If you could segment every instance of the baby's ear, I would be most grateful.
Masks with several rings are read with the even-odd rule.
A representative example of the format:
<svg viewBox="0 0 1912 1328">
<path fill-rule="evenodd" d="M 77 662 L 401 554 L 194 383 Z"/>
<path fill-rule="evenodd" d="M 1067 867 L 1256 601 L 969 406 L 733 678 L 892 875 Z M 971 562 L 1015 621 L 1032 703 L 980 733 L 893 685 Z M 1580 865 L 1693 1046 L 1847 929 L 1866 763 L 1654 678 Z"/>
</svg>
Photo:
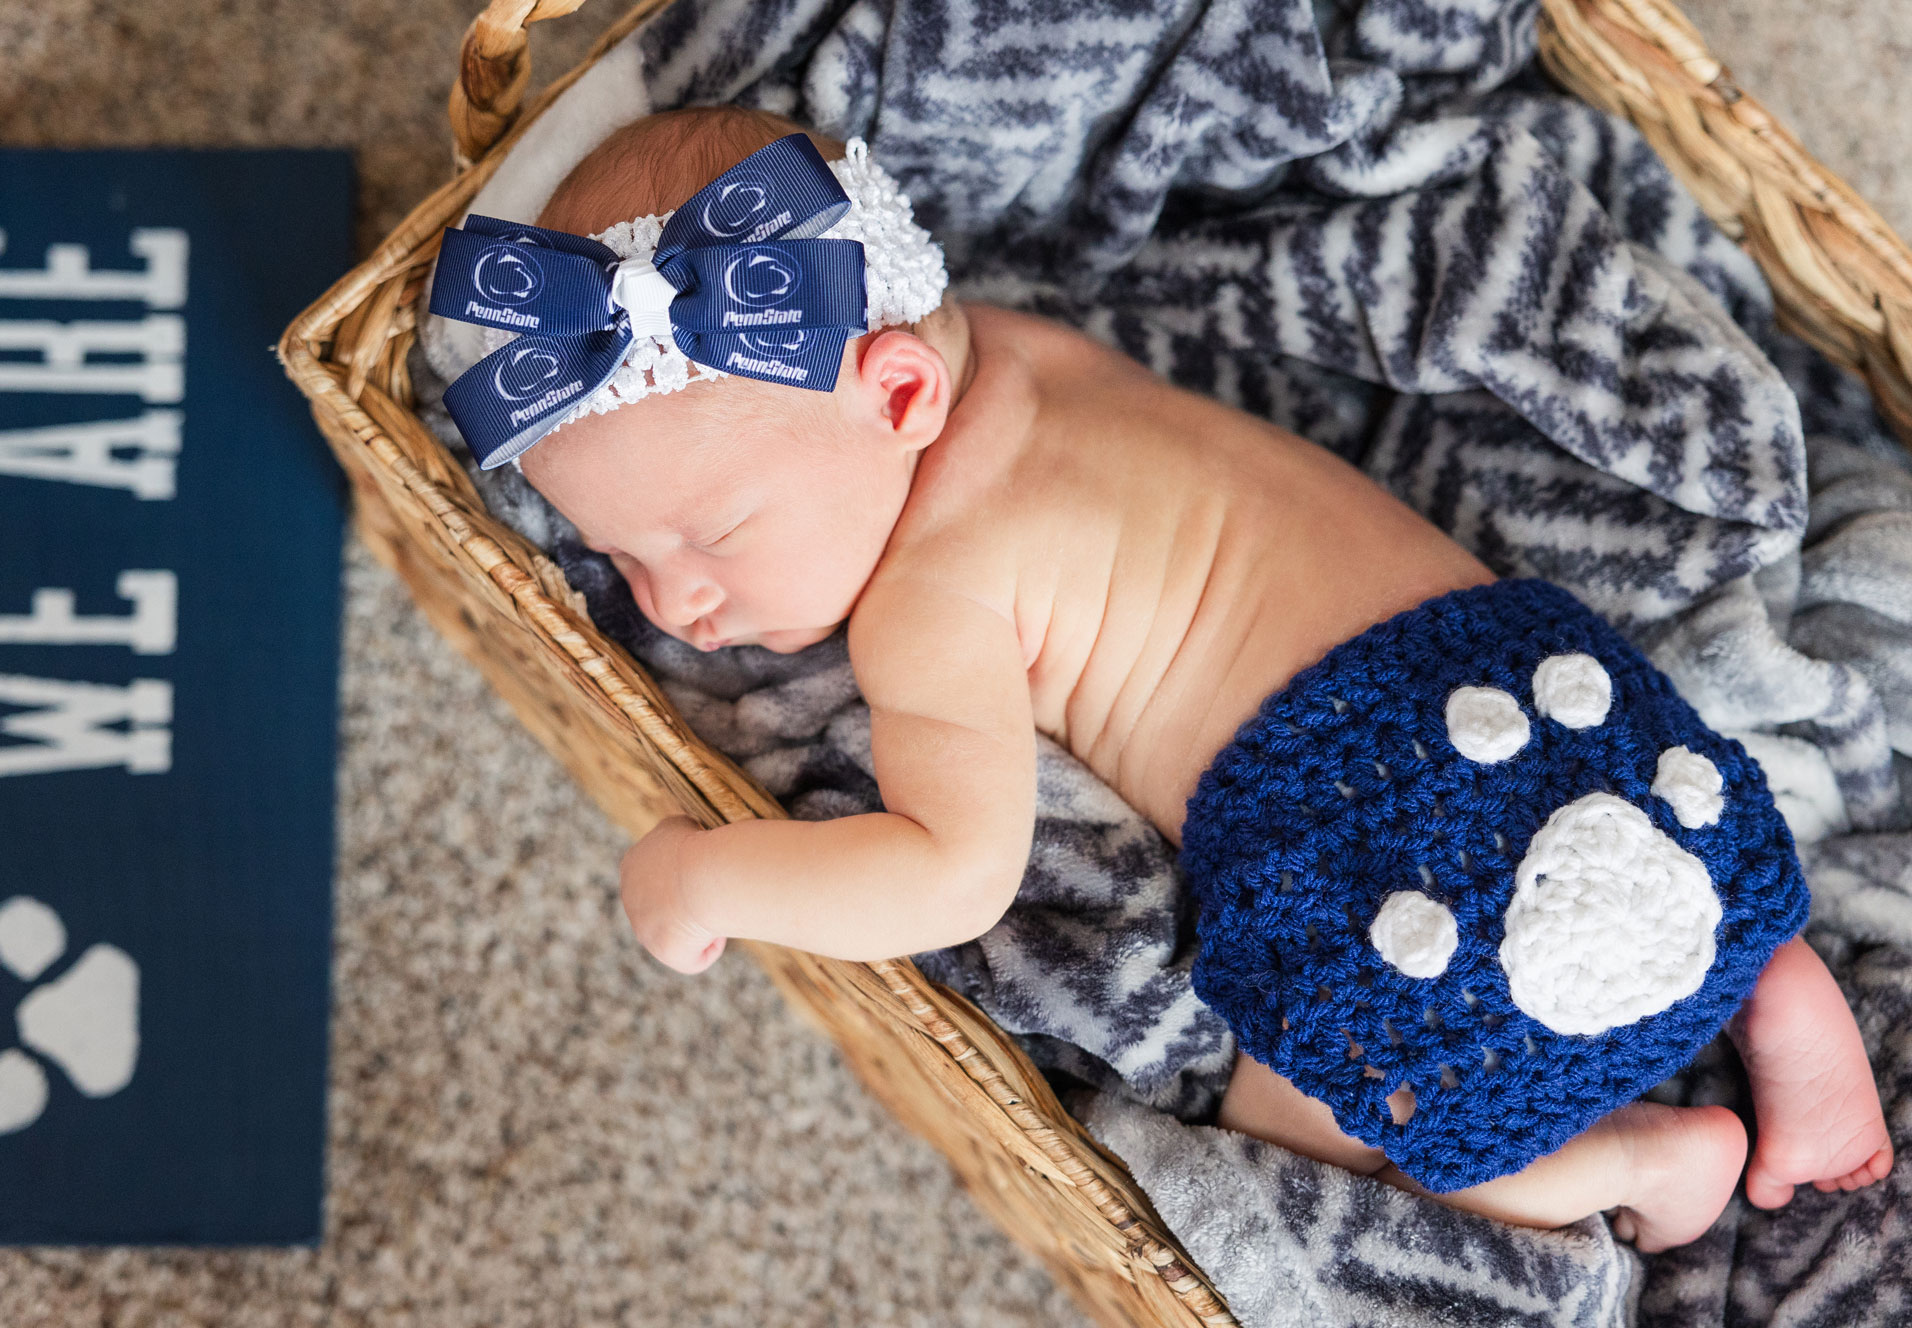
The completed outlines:
<svg viewBox="0 0 1912 1328">
<path fill-rule="evenodd" d="M 856 423 L 913 451 L 927 446 L 939 436 L 950 409 L 951 375 L 943 355 L 926 341 L 910 332 L 892 328 L 867 337 L 862 345 L 854 348 L 853 417 Z"/>
</svg>

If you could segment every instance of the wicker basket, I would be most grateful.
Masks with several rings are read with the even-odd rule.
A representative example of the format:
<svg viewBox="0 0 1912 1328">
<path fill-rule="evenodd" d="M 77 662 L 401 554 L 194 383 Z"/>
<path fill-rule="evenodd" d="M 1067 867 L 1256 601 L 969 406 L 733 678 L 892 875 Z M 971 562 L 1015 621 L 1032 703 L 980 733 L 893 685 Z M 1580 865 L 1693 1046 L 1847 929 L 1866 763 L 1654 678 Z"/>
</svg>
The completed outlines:
<svg viewBox="0 0 1912 1328">
<path fill-rule="evenodd" d="M 468 31 L 450 107 L 459 172 L 286 330 L 279 352 L 353 483 L 360 534 L 403 577 L 432 623 L 464 652 L 614 821 L 634 836 L 677 809 L 708 825 L 784 813 L 748 776 L 698 740 L 629 655 L 598 633 L 555 565 L 488 514 L 466 475 L 414 415 L 405 359 L 415 336 L 413 307 L 444 227 L 460 215 L 520 130 L 607 49 L 668 2 L 643 0 L 603 35 L 583 64 L 556 81 L 521 115 L 528 70 L 525 26 L 575 10 L 583 0 L 493 0 Z M 1163 1325 L 1234 1324 L 1218 1293 L 1165 1227 L 1123 1166 L 1069 1118 L 1014 1042 L 964 999 L 925 980 L 906 959 L 856 965 L 752 943 L 746 946 L 795 1006 L 833 1037 L 869 1089 L 911 1128 L 941 1149 L 977 1201 L 1102 1323 Z M 1867 381 L 1900 435 L 1912 441 L 1912 255 L 1875 213 L 1823 168 L 1710 57 L 1696 32 L 1666 0 L 1543 0 L 1542 54 L 1548 70 L 1582 98 L 1631 118 L 1716 220 L 1759 259 L 1777 295 L 1784 324 Z"/>
</svg>

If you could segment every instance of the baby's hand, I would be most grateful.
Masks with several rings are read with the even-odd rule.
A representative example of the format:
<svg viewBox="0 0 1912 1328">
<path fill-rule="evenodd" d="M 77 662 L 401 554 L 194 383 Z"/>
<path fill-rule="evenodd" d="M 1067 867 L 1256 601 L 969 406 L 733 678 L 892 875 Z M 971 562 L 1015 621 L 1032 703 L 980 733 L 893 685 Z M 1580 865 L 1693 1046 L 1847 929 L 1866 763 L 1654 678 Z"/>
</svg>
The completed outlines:
<svg viewBox="0 0 1912 1328">
<path fill-rule="evenodd" d="M 689 913 L 680 862 L 680 850 L 687 839 L 703 832 L 694 820 L 683 816 L 672 816 L 660 822 L 624 855 L 620 867 L 622 905 L 637 937 L 654 957 L 672 969 L 691 975 L 712 965 L 722 952 L 726 940 L 700 925 Z"/>
</svg>

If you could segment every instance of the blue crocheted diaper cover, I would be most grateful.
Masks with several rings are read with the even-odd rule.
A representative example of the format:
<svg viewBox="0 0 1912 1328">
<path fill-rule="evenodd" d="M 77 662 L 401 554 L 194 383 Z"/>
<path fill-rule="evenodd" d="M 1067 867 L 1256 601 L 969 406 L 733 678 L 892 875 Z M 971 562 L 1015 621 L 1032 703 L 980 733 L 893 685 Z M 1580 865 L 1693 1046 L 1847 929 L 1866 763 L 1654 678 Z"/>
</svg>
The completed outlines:
<svg viewBox="0 0 1912 1328">
<path fill-rule="evenodd" d="M 1340 1126 L 1434 1192 L 1464 1188 L 1523 1168 L 1689 1062 L 1745 999 L 1773 951 L 1804 924 L 1809 898 L 1790 835 L 1755 763 L 1738 743 L 1711 731 L 1635 647 L 1565 590 L 1541 580 L 1510 580 L 1448 593 L 1392 618 L 1337 647 L 1266 701 L 1203 775 L 1187 806 L 1181 858 L 1199 910 L 1194 990 L 1232 1026 L 1243 1050 L 1331 1108 Z M 1396 1125 L 1386 1099 L 1404 1085 L 1415 1094 L 1412 1115 Z"/>
</svg>

